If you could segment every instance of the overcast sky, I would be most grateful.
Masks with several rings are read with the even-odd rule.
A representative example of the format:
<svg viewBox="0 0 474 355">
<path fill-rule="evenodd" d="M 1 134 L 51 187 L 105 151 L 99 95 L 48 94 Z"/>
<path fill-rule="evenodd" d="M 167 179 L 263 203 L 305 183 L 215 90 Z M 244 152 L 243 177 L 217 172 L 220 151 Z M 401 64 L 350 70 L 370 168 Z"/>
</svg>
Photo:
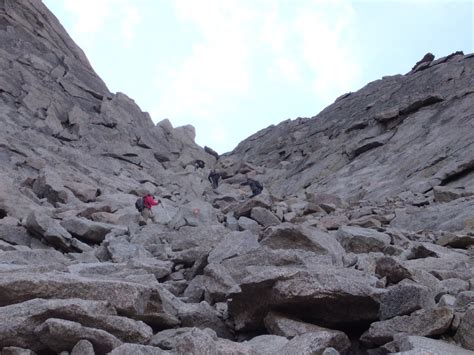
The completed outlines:
<svg viewBox="0 0 474 355">
<path fill-rule="evenodd" d="M 261 129 L 289 118 L 313 117 L 342 94 L 359 89 L 369 82 L 387 75 L 404 74 L 428 51 L 439 58 L 458 50 L 471 53 L 474 47 L 474 2 L 470 0 L 392 0 L 368 0 L 362 1 L 324 0 L 43 0 L 86 54 L 95 70 L 112 92 L 122 92 L 133 98 L 143 111 L 148 111 L 155 122 L 168 118 L 174 127 L 191 123 L 196 129 L 196 142 L 202 146 L 206 145 L 221 153 L 232 150 L 240 141 Z"/>
</svg>

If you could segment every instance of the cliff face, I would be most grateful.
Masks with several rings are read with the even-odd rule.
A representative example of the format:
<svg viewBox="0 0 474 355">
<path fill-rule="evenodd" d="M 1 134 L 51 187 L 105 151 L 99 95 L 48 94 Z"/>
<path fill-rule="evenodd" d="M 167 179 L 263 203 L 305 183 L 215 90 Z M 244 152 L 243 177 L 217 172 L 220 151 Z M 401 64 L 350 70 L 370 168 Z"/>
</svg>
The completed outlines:
<svg viewBox="0 0 474 355">
<path fill-rule="evenodd" d="M 270 171 L 264 180 L 272 191 L 282 195 L 293 195 L 303 190 L 337 193 L 345 197 L 356 199 L 366 198 L 370 199 L 388 197 L 407 191 L 426 193 L 436 186 L 474 186 L 474 147 L 473 112 L 471 108 L 474 102 L 473 87 L 474 56 L 459 53 L 427 63 L 422 68 L 404 75 L 390 76 L 373 82 L 356 92 L 344 95 L 313 118 L 282 122 L 276 126 L 265 129 L 246 139 L 230 154 L 230 158 L 243 159 L 265 167 Z"/>
<path fill-rule="evenodd" d="M 384 78 L 341 98 L 315 117 L 284 122 L 261 131 L 241 143 L 233 152 L 222 157 L 195 144 L 193 126 L 174 127 L 166 120 L 156 125 L 125 93 L 111 93 L 55 18 L 39 0 L 0 0 L 0 339 L 1 354 L 46 354 L 66 352 L 73 354 L 308 354 L 422 352 L 472 354 L 474 326 L 474 163 L 473 56 L 458 53 L 435 61 L 428 54 L 407 74 Z M 161 201 L 146 224 L 133 205 L 138 197 L 151 192 Z M 263 182 L 263 192 L 253 197 L 247 184 L 249 176 Z M 222 178 L 214 190 L 207 179 L 210 169 L 217 169 Z"/>
<path fill-rule="evenodd" d="M 194 143 L 194 130 L 191 126 L 174 129 L 167 120 L 155 126 L 147 113 L 142 112 L 132 99 L 121 93 L 112 94 L 91 67 L 83 52 L 71 39 L 57 20 L 40 1 L 0 1 L 0 90 L 2 130 L 0 134 L 0 148 L 2 152 L 3 180 L 17 189 L 29 179 L 35 179 L 37 174 L 47 174 L 51 167 L 60 175 L 63 185 L 78 183 L 93 186 L 102 184 L 102 189 L 127 190 L 130 177 L 138 181 L 153 181 L 151 175 L 163 174 L 167 167 L 185 165 L 198 158 L 210 162 L 216 159 Z M 30 204 L 38 201 L 28 201 L 28 196 L 14 192 L 16 196 L 20 195 L 20 209 L 31 209 Z M 5 206 L 10 216 L 21 217 L 17 207 Z M 72 195 L 67 198 L 72 201 L 76 197 Z"/>
</svg>

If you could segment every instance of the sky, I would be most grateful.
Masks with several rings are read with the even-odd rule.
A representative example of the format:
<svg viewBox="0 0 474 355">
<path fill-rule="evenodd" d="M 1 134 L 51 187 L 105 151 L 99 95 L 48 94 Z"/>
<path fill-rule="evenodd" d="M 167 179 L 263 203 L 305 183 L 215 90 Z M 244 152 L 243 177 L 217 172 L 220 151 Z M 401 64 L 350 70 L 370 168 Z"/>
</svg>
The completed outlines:
<svg viewBox="0 0 474 355">
<path fill-rule="evenodd" d="M 122 92 L 134 100 L 142 110 L 148 112 L 155 123 L 168 118 L 174 127 L 190 124 L 196 128 L 196 144 L 210 147 L 221 154 L 232 150 L 238 143 L 259 130 L 288 119 L 314 116 L 344 93 L 357 91 L 368 83 L 384 76 L 407 73 L 425 53 L 430 52 L 438 58 L 459 50 L 466 54 L 474 52 L 474 0 L 213 0 L 42 0 L 56 16 L 76 43 L 82 48 L 95 70 L 112 92 Z"/>
</svg>

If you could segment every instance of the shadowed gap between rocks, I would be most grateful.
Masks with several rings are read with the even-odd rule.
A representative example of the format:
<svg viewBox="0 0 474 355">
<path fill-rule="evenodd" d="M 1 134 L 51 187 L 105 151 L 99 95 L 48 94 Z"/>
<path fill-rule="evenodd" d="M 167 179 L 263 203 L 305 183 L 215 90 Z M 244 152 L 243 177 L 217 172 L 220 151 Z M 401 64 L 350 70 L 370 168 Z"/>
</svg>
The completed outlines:
<svg viewBox="0 0 474 355">
<path fill-rule="evenodd" d="M 378 320 L 378 312 L 379 306 L 377 302 L 360 297 L 358 301 L 354 303 L 354 296 L 352 296 L 345 301 L 344 297 L 332 300 L 322 300 L 303 302 L 296 304 L 289 303 L 277 306 L 273 310 L 296 317 L 305 322 L 327 328 L 340 330 L 346 333 L 350 337 L 357 337 L 367 330 L 372 322 Z M 349 315 L 356 315 L 371 309 L 373 314 L 367 314 L 366 320 L 353 320 L 349 319 Z M 347 316 L 347 320 L 340 320 Z"/>
</svg>

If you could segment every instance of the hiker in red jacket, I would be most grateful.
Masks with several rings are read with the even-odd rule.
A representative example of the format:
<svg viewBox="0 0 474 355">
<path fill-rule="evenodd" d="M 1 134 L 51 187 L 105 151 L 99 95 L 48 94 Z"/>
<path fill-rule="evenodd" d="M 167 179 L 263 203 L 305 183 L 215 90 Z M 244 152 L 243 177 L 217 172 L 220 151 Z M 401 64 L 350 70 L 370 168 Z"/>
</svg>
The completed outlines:
<svg viewBox="0 0 474 355">
<path fill-rule="evenodd" d="M 157 205 L 161 201 L 155 201 L 153 196 L 149 194 L 148 194 L 143 197 L 143 203 L 144 207 L 141 213 L 142 219 L 140 222 L 140 225 L 144 225 L 148 223 L 147 222 L 148 218 L 152 216 L 151 207 Z"/>
</svg>

